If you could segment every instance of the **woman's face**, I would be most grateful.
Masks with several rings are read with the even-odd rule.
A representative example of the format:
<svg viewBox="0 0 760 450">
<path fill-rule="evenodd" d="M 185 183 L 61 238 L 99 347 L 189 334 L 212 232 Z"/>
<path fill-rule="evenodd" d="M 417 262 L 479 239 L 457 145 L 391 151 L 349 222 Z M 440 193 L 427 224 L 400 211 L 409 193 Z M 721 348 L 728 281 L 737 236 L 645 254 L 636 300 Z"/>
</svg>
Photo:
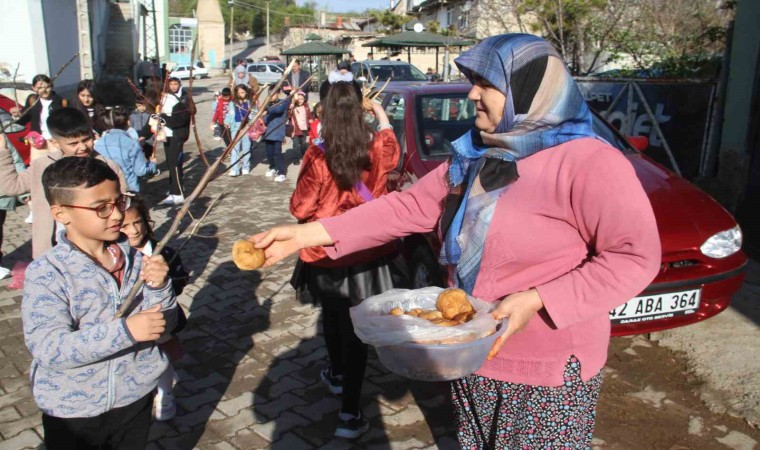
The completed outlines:
<svg viewBox="0 0 760 450">
<path fill-rule="evenodd" d="M 476 104 L 476 116 L 475 127 L 480 130 L 489 133 L 493 133 L 500 122 L 503 114 L 506 100 L 506 96 L 477 74 L 473 74 L 473 78 L 474 84 L 467 97 Z"/>
<path fill-rule="evenodd" d="M 52 92 L 52 85 L 44 81 L 38 81 L 33 87 L 35 91 L 36 91 L 40 98 L 47 99 L 51 96 Z"/>
<path fill-rule="evenodd" d="M 134 208 L 130 208 L 124 213 L 124 217 L 121 229 L 122 234 L 123 233 L 128 237 L 130 246 L 137 248 L 142 248 L 147 240 L 147 226 L 144 220 Z"/>
<path fill-rule="evenodd" d="M 84 89 L 78 93 L 78 97 L 83 106 L 88 107 L 92 106 L 92 105 L 94 101 L 92 94 L 86 89 Z"/>
</svg>

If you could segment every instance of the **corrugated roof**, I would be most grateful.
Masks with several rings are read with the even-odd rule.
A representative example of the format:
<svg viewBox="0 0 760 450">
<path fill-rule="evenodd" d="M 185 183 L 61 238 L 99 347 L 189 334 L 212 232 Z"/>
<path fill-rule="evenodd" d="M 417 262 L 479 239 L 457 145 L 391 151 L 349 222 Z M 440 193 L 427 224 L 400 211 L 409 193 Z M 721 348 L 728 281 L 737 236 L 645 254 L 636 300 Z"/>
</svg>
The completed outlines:
<svg viewBox="0 0 760 450">
<path fill-rule="evenodd" d="M 458 46 L 467 46 L 474 45 L 475 42 L 467 40 L 450 37 L 424 31 L 420 32 L 410 31 L 406 31 L 393 35 L 384 37 L 361 45 L 364 47 L 435 47 Z"/>
<path fill-rule="evenodd" d="M 298 46 L 282 51 L 281 54 L 293 56 L 308 55 L 340 55 L 349 53 L 348 50 L 319 41 L 314 41 L 312 42 L 307 42 Z"/>
</svg>

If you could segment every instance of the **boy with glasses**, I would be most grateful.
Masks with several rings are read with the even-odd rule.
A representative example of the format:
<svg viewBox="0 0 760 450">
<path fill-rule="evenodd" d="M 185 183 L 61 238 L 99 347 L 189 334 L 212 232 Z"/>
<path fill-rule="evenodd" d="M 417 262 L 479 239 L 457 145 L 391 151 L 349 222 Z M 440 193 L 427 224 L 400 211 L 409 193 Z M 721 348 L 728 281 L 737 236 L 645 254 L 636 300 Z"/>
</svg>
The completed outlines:
<svg viewBox="0 0 760 450">
<path fill-rule="evenodd" d="M 25 341 L 32 356 L 31 381 L 35 401 L 43 413 L 42 419 L 46 449 L 144 449 L 147 443 L 154 391 L 159 378 L 168 365 L 168 360 L 156 344 L 156 340 L 174 328 L 177 316 L 175 296 L 167 276 L 169 268 L 161 255 L 146 257 L 130 246 L 120 229 L 131 198 L 121 193 L 117 175 L 106 163 L 94 158 L 66 157 L 52 164 L 42 174 L 42 184 L 54 219 L 66 226 L 54 248 L 32 262 L 27 270 L 21 309 Z M 138 297 L 138 305 L 129 317 L 114 320 L 114 314 L 139 278 L 146 282 Z"/>
</svg>

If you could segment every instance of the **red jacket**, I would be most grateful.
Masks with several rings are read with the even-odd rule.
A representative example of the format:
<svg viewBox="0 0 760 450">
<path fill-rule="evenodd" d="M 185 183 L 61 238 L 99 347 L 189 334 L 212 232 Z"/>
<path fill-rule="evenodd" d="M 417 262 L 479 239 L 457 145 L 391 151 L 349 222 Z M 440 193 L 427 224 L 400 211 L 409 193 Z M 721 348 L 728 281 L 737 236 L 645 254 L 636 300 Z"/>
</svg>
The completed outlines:
<svg viewBox="0 0 760 450">
<path fill-rule="evenodd" d="M 320 119 L 316 118 L 311 121 L 311 122 L 309 126 L 309 130 L 308 134 L 309 140 L 309 144 L 312 144 L 315 139 L 319 137 L 319 126 L 321 122 Z"/>
<path fill-rule="evenodd" d="M 293 216 L 302 222 L 310 222 L 329 217 L 337 216 L 365 202 L 356 189 L 340 190 L 329 172 L 324 152 L 312 143 L 305 153 L 295 190 L 290 200 L 290 209 Z M 362 173 L 362 180 L 376 199 L 387 194 L 387 176 L 397 165 L 400 155 L 400 149 L 393 131 L 388 128 L 376 134 L 370 149 L 371 169 Z M 322 267 L 343 267 L 373 260 L 391 253 L 397 249 L 394 242 L 334 260 L 328 258 L 322 246 L 301 250 L 300 256 L 303 261 Z"/>
<path fill-rule="evenodd" d="M 216 104 L 216 108 L 213 115 L 212 119 L 212 123 L 224 125 L 224 120 L 226 116 L 231 100 L 225 100 L 220 97 Z"/>
<path fill-rule="evenodd" d="M 294 130 L 293 136 L 303 136 L 304 134 L 298 125 L 297 120 L 295 116 L 295 108 L 300 108 L 298 106 L 294 106 L 294 109 L 290 111 L 290 120 Z M 309 125 L 309 123 L 312 119 L 312 115 L 307 105 L 303 104 L 305 105 L 300 106 L 304 108 L 306 112 L 306 118 L 307 128 Z"/>
</svg>

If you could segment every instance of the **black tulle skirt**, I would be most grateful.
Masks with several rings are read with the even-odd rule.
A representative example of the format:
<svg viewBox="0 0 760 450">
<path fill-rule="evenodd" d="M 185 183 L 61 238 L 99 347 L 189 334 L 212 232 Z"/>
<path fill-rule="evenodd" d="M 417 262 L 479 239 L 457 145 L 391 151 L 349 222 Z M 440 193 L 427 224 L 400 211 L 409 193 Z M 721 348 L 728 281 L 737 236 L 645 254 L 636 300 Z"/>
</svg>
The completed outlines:
<svg viewBox="0 0 760 450">
<path fill-rule="evenodd" d="M 322 299 L 348 299 L 352 305 L 357 305 L 367 298 L 393 288 L 407 288 L 407 280 L 404 259 L 400 256 L 390 255 L 365 263 L 352 265 L 347 267 L 328 268 L 318 266 L 298 260 L 290 283 L 298 293 L 308 292 L 315 303 Z"/>
</svg>

